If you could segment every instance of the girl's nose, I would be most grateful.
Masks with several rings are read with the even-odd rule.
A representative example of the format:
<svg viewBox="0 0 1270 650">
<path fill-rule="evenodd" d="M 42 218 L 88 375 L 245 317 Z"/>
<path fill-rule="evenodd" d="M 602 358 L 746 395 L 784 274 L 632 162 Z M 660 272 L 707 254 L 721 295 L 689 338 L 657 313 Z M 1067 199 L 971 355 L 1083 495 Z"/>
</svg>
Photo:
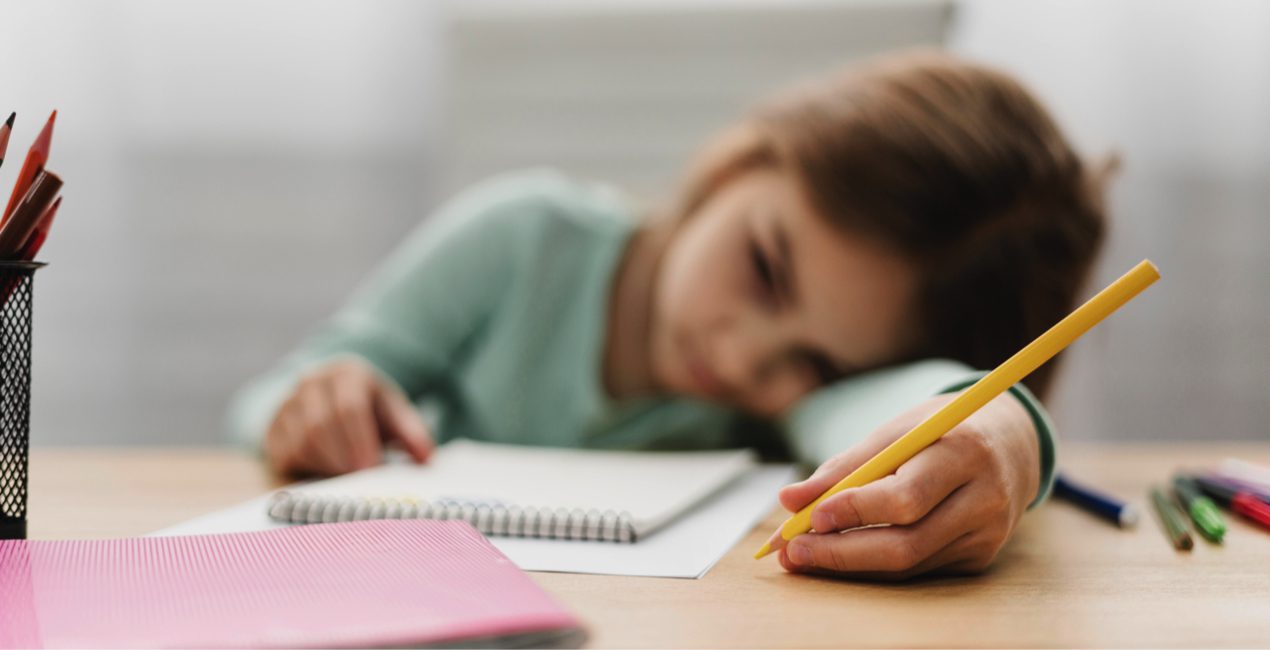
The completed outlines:
<svg viewBox="0 0 1270 650">
<path fill-rule="evenodd" d="M 742 392 L 762 387 L 780 367 L 786 347 L 786 338 L 776 322 L 754 319 L 747 323 L 739 323 L 729 331 L 721 334 L 715 348 L 717 356 L 715 360 L 716 371 L 724 384 L 735 392 Z"/>
</svg>

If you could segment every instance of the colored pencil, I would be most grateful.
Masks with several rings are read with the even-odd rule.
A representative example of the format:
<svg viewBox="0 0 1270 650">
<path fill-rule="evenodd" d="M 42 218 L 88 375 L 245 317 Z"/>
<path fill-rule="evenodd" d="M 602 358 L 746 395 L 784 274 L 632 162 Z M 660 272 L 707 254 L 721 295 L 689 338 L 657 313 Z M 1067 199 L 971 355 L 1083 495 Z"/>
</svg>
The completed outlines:
<svg viewBox="0 0 1270 650">
<path fill-rule="evenodd" d="M 0 229 L 4 226 L 11 217 L 20 199 L 25 196 L 30 187 L 44 167 L 47 161 L 51 142 L 52 133 L 57 111 L 53 111 L 49 119 L 31 147 L 20 171 L 9 201 L 3 213 L 0 217 Z"/>
<path fill-rule="evenodd" d="M 24 261 L 33 261 L 46 239 L 53 220 L 62 201 L 62 197 L 58 196 L 56 200 L 48 207 L 38 221 L 32 233 L 16 259 Z M 0 291 L 0 305 L 5 304 L 22 281 L 22 277 L 9 277 Z"/>
<path fill-rule="evenodd" d="M 1156 512 L 1173 546 L 1178 550 L 1188 551 L 1193 548 L 1193 541 L 1186 527 L 1184 516 L 1173 503 L 1169 501 L 1162 490 L 1154 486 L 1149 493 Z"/>
<path fill-rule="evenodd" d="M 25 243 L 29 240 L 38 220 L 52 204 L 62 184 L 61 179 L 53 173 L 41 170 L 36 177 L 24 197 L 17 205 L 10 219 L 0 227 L 0 259 L 15 259 L 20 254 Z"/>
<path fill-rule="evenodd" d="M 1131 270 L 1053 326 L 1017 353 L 826 491 L 784 522 L 780 528 L 755 555 L 756 559 L 783 547 L 796 536 L 811 531 L 811 513 L 823 501 L 843 490 L 868 484 L 892 473 L 919 452 L 935 442 L 976 411 L 1001 394 L 1053 357 L 1087 331 L 1128 302 L 1160 277 L 1158 269 L 1148 260 L 1144 260 Z"/>
<path fill-rule="evenodd" d="M 46 239 L 57 212 L 62 202 L 62 197 L 58 196 L 56 200 L 46 209 L 44 213 L 37 221 L 32 233 L 22 248 L 18 258 L 27 261 L 34 260 Z"/>
<path fill-rule="evenodd" d="M 16 115 L 14 111 L 5 122 L 3 126 L 0 126 L 0 164 L 2 166 L 7 149 Z"/>
</svg>

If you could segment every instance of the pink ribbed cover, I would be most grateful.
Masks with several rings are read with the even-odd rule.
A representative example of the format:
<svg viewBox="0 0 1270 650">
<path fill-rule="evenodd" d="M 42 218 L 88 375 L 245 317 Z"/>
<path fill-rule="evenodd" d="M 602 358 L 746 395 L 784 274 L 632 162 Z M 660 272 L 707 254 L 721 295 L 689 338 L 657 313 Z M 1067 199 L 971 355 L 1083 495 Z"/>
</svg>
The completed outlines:
<svg viewBox="0 0 1270 650">
<path fill-rule="evenodd" d="M 183 647 L 416 645 L 454 639 L 573 628 L 579 623 L 468 524 L 458 521 L 401 520 L 312 525 L 271 531 L 202 536 L 96 540 L 38 541 L 0 541 L 0 647 Z"/>
</svg>

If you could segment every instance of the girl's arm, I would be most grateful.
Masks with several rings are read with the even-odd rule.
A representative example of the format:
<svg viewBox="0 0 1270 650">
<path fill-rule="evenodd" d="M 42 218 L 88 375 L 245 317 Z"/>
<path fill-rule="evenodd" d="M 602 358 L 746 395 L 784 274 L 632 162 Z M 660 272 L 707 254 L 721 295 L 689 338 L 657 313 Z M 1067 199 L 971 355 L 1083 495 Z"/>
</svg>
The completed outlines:
<svg viewBox="0 0 1270 650">
<path fill-rule="evenodd" d="M 536 174 L 518 174 L 475 186 L 447 204 L 412 233 L 355 293 L 351 300 L 272 370 L 248 384 L 235 395 L 229 414 L 229 427 L 239 440 L 257 447 L 280 405 L 291 395 L 304 375 L 344 357 L 364 362 L 385 384 L 413 402 L 447 375 L 463 355 L 466 347 L 481 336 L 483 326 L 512 284 L 519 256 L 525 245 L 524 231 L 534 212 L 549 209 L 539 190 L 544 180 Z"/>
</svg>

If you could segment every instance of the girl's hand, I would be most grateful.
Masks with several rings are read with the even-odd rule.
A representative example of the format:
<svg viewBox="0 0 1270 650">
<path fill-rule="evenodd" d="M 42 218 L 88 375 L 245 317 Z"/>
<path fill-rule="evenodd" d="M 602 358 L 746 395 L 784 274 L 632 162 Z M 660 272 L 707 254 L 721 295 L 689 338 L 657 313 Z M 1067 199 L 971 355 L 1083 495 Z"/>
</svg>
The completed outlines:
<svg viewBox="0 0 1270 650">
<path fill-rule="evenodd" d="M 273 470 L 282 473 L 338 474 L 373 466 L 381 461 L 384 441 L 397 441 L 418 462 L 425 461 L 434 446 L 430 433 L 419 412 L 397 388 L 384 382 L 365 362 L 355 359 L 342 359 L 312 371 L 303 377 L 276 413 L 265 436 L 264 451 Z"/>
<path fill-rule="evenodd" d="M 822 502 L 812 514 L 813 533 L 796 536 L 779 554 L 781 565 L 789 571 L 898 580 L 926 572 L 971 573 L 986 570 L 1005 543 L 1018 520 L 1038 492 L 1040 468 L 1037 434 L 1029 414 L 1008 392 L 992 401 L 940 439 L 905 463 L 893 474 L 865 486 L 845 490 Z M 794 513 L 956 396 L 944 395 L 929 399 L 879 428 L 861 443 L 825 462 L 806 480 L 785 487 L 779 494 L 782 506 Z"/>
</svg>

